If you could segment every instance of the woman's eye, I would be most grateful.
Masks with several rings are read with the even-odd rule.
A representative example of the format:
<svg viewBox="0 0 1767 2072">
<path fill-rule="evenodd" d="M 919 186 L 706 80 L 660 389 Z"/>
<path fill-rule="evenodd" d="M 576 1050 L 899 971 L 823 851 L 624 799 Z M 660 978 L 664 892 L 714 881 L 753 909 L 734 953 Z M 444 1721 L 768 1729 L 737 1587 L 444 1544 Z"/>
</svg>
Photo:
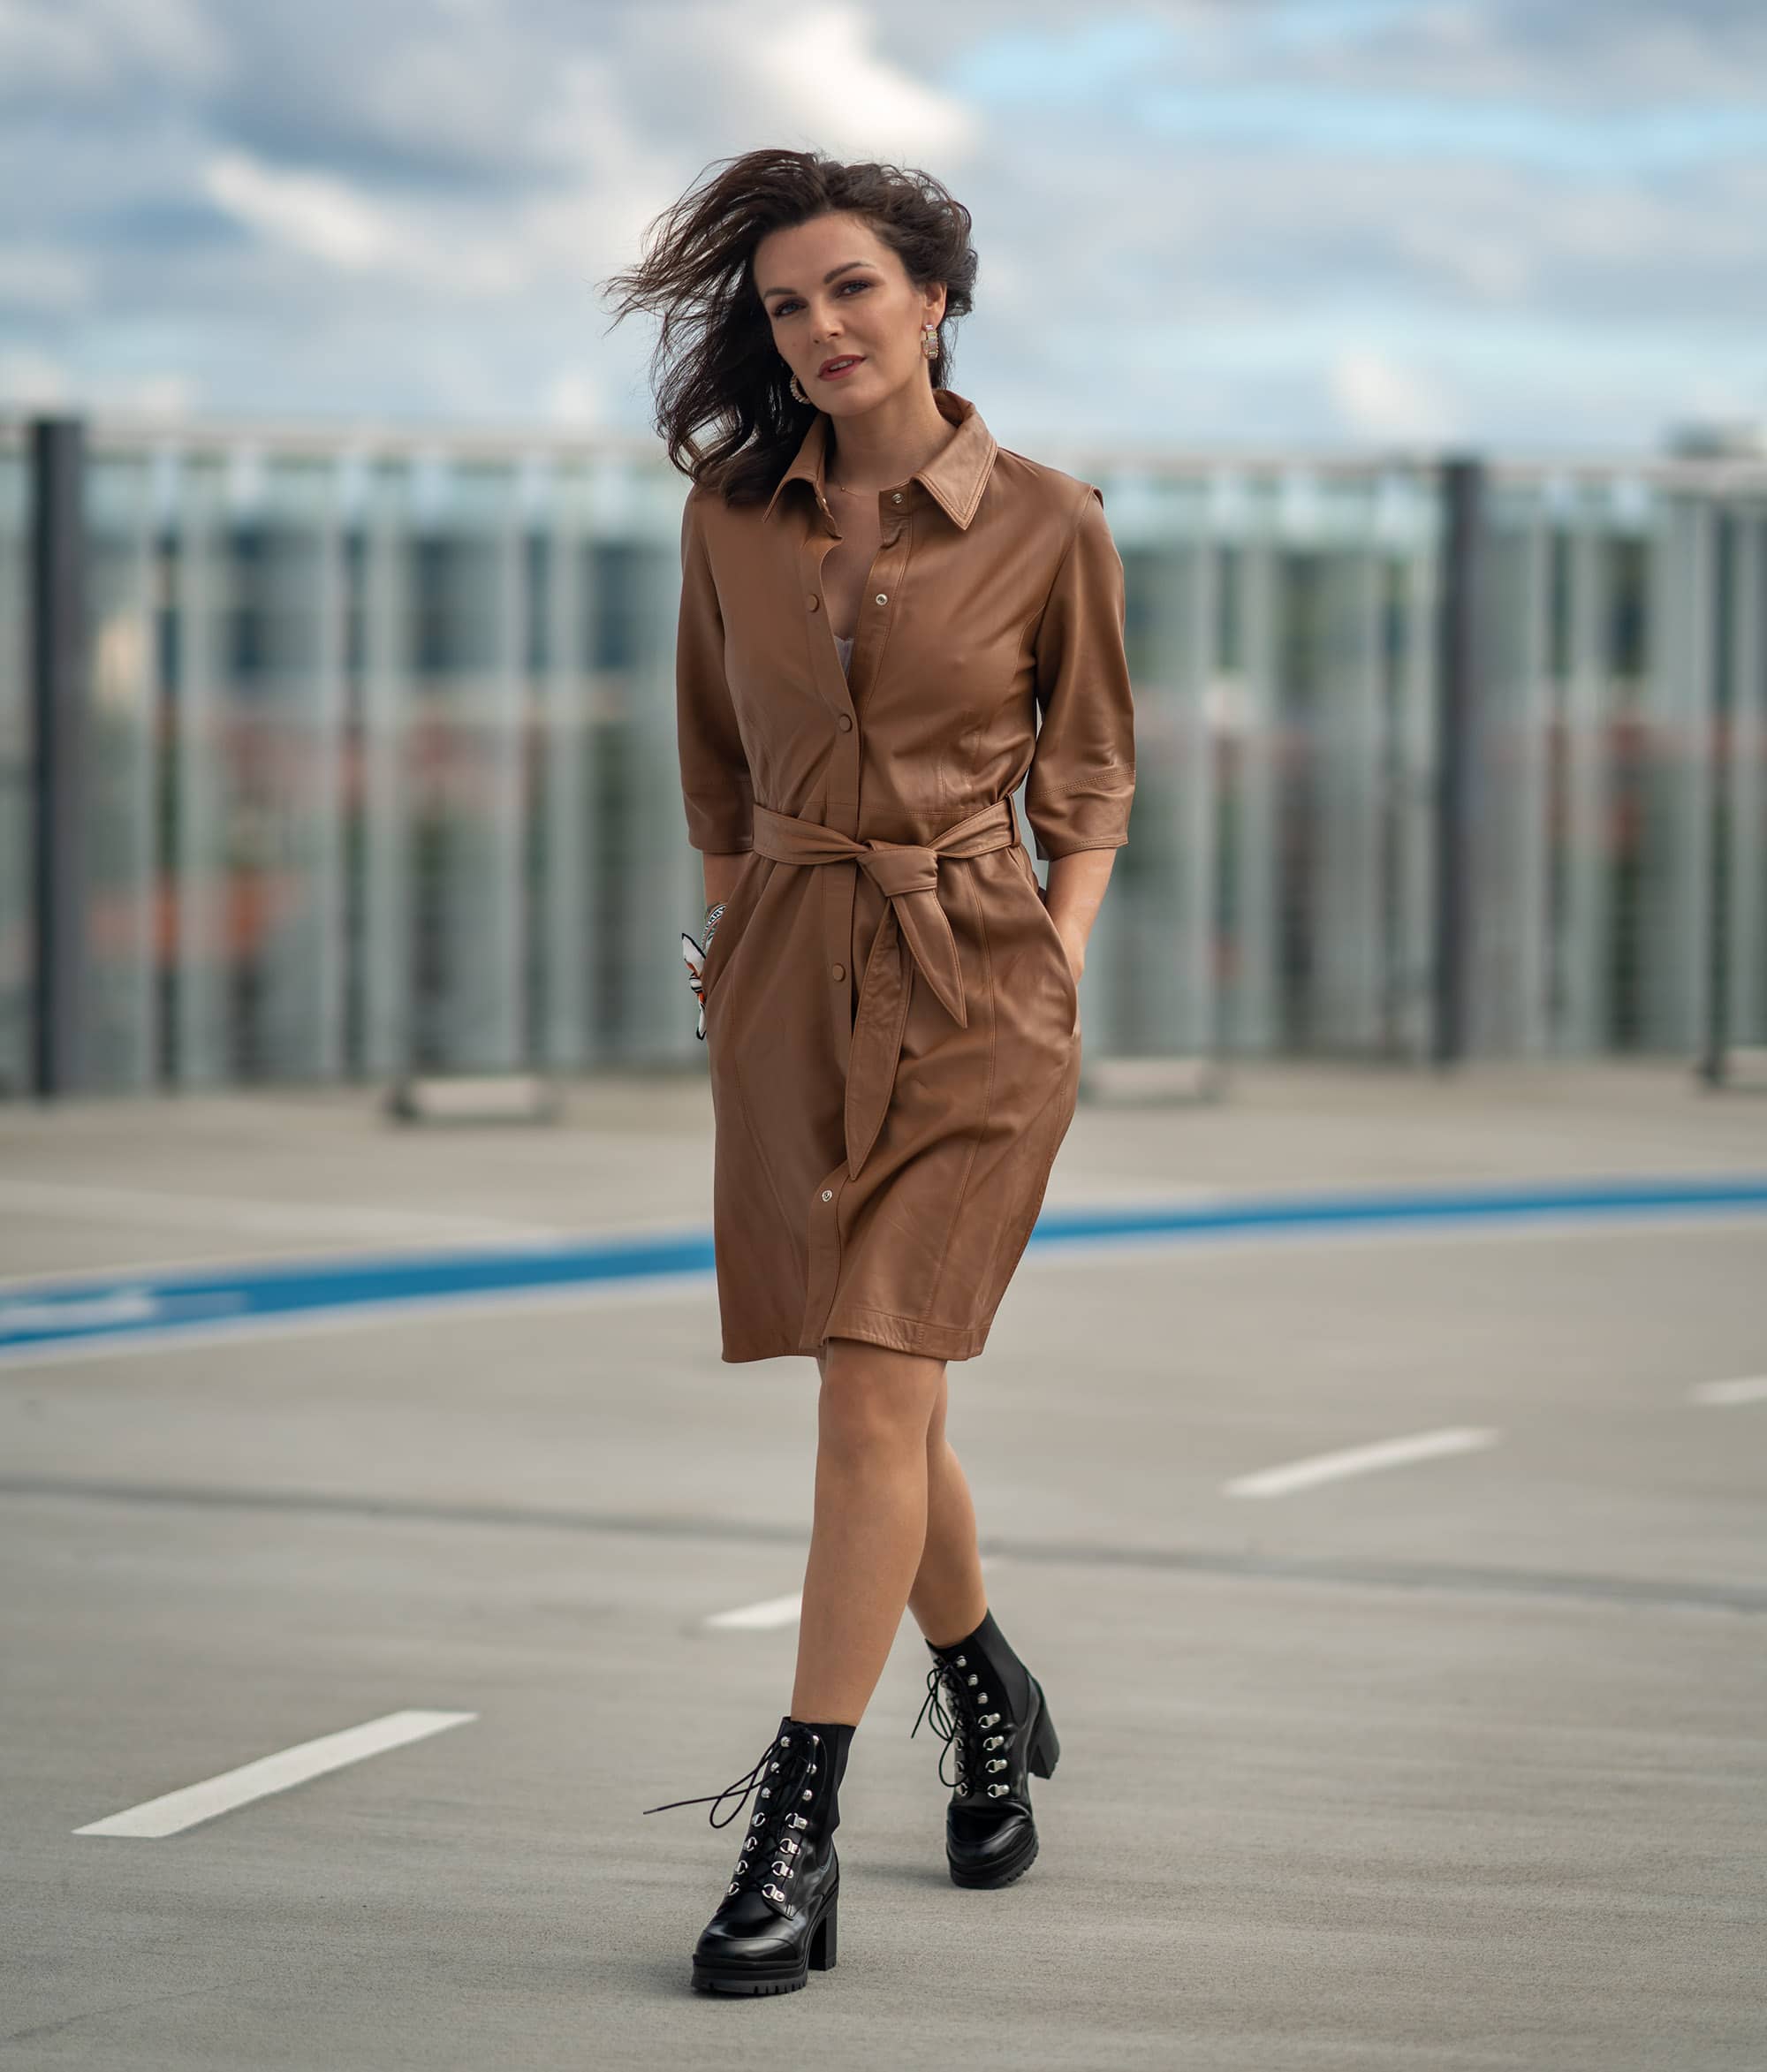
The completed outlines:
<svg viewBox="0 0 1767 2072">
<path fill-rule="evenodd" d="M 794 300 L 789 300 L 775 307 L 773 315 L 777 320 L 791 313 L 800 305 Z M 838 296 L 846 288 L 853 286 L 866 291 L 872 284 L 863 280 L 855 279 L 844 282 L 837 292 Z"/>
</svg>

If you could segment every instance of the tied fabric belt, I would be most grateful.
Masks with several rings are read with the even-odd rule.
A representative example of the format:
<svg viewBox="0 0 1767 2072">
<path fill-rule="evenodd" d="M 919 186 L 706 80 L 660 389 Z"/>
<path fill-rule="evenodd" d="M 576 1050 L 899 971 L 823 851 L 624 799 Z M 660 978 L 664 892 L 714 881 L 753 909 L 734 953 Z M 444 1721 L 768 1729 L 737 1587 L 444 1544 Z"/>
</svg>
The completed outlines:
<svg viewBox="0 0 1767 2072">
<path fill-rule="evenodd" d="M 756 801 L 753 808 L 753 849 L 773 861 L 799 866 L 852 862 L 865 871 L 885 896 L 885 911 L 866 964 L 853 1032 L 845 1095 L 845 1127 L 849 1178 L 857 1174 L 876 1138 L 893 1090 L 911 994 L 912 966 L 917 964 L 933 992 L 959 1026 L 967 1027 L 967 1006 L 956 943 L 936 891 L 940 857 L 970 857 L 1012 845 L 1018 839 L 1010 798 L 1004 798 L 954 823 L 926 845 L 855 839 L 822 823 L 779 813 Z"/>
</svg>

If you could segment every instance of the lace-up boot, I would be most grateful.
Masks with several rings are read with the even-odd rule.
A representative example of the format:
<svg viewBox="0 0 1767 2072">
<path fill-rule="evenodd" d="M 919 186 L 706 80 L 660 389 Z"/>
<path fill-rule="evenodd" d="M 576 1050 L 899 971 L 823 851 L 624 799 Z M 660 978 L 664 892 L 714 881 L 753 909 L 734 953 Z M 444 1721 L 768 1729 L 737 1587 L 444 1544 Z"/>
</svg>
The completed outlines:
<svg viewBox="0 0 1767 2072">
<path fill-rule="evenodd" d="M 739 1814 L 751 1792 L 757 1795 L 735 1870 L 693 1954 L 692 1985 L 704 1992 L 754 1995 L 787 1992 L 805 1986 L 809 1968 L 828 1970 L 836 1965 L 838 1861 L 831 1841 L 839 1820 L 838 1791 L 855 1727 L 853 1724 L 803 1722 L 786 1715 L 750 1772 L 714 1796 L 668 1804 L 710 1803 L 709 1824 L 724 1827 Z M 721 1821 L 716 1809 L 734 1792 L 737 1803 Z"/>
<path fill-rule="evenodd" d="M 1029 1796 L 1028 1776 L 1050 1777 L 1060 1747 L 1041 1686 L 1023 1666 L 994 1624 L 991 1611 L 972 1635 L 945 1649 L 926 1643 L 932 1657 L 926 1696 L 910 1737 L 930 1710 L 935 1729 L 955 1755 L 957 1773 L 946 1814 L 946 1852 L 951 1878 L 959 1886 L 990 1887 L 1011 1884 L 1030 1866 L 1040 1847 Z M 940 1778 L 945 1780 L 944 1750 L 940 1753 Z"/>
</svg>

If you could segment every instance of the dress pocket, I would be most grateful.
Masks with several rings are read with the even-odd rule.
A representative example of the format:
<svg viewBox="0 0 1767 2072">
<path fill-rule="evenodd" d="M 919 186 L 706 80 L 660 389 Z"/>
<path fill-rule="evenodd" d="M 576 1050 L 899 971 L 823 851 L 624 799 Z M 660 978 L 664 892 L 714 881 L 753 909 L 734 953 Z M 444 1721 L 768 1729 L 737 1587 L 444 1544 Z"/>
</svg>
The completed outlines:
<svg viewBox="0 0 1767 2072">
<path fill-rule="evenodd" d="M 753 869 L 756 852 L 747 852 L 733 885 L 725 897 L 724 907 L 704 956 L 701 976 L 701 991 L 708 1004 L 722 985 L 723 973 L 737 946 L 737 938 L 747 918 L 756 875 Z"/>
<path fill-rule="evenodd" d="M 1017 853 L 1038 913 L 1043 931 L 1049 945 L 1058 978 L 1067 1001 L 1070 1030 L 1077 1030 L 1079 1022 L 1079 1000 L 1077 982 L 1074 977 L 1064 940 L 1046 906 L 1028 852 L 1020 844 Z"/>
</svg>

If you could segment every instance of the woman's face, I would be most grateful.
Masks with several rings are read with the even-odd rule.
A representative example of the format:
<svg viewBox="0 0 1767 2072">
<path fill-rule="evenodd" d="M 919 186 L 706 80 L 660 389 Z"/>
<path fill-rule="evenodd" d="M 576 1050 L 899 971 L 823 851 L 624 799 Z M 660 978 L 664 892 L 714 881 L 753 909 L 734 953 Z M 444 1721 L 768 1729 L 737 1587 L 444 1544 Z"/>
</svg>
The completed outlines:
<svg viewBox="0 0 1767 2072">
<path fill-rule="evenodd" d="M 791 228 L 770 232 L 755 248 L 755 280 L 777 349 L 815 406 L 837 417 L 868 412 L 914 381 L 926 382 L 930 366 L 921 345 L 921 327 L 942 318 L 946 293 L 942 285 L 923 292 L 911 283 L 898 255 L 859 217 L 843 213 L 826 215 Z M 857 358 L 845 374 L 824 375 L 826 363 Z"/>
</svg>

